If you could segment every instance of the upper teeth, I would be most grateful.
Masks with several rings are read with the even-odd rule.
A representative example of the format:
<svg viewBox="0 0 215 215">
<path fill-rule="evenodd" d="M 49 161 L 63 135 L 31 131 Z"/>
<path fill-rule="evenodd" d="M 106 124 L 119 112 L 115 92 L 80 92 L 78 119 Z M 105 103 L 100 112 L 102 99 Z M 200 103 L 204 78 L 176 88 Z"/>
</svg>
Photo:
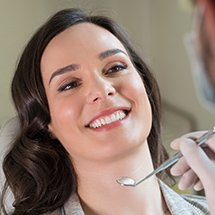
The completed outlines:
<svg viewBox="0 0 215 215">
<path fill-rule="evenodd" d="M 90 124 L 89 123 L 89 127 L 93 128 L 97 128 L 107 124 L 109 124 L 116 121 L 120 120 L 126 117 L 126 113 L 125 115 L 124 111 L 120 110 L 117 111 L 108 116 L 106 116 L 102 118 L 97 119 Z"/>
</svg>

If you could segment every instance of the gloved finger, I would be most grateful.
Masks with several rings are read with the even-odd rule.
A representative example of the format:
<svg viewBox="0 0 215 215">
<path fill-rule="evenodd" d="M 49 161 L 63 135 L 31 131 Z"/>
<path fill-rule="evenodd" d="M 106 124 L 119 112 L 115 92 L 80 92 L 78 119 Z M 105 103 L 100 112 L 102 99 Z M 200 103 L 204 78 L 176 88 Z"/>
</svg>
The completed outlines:
<svg viewBox="0 0 215 215">
<path fill-rule="evenodd" d="M 188 140 L 185 142 L 182 141 L 180 145 L 180 149 L 182 153 L 184 158 L 185 158 L 187 163 L 198 176 L 202 182 L 204 186 L 209 186 L 212 182 L 212 178 L 214 181 L 215 175 L 215 166 L 208 157 L 201 147 L 199 147 L 196 143 L 191 140 L 189 142 Z"/>
<path fill-rule="evenodd" d="M 198 177 L 193 187 L 195 189 L 193 190 L 199 191 L 203 189 L 204 188 L 202 183 L 199 179 Z"/>
<path fill-rule="evenodd" d="M 194 184 L 197 179 L 197 175 L 195 173 L 192 169 L 189 169 L 186 173 L 185 172 L 180 180 L 178 185 L 179 189 L 184 190 L 188 188 Z"/>
<path fill-rule="evenodd" d="M 182 175 L 187 172 L 190 168 L 188 164 L 187 163 L 185 158 L 181 157 L 178 162 L 171 167 L 170 172 L 173 176 L 178 176 Z"/>
<path fill-rule="evenodd" d="M 171 148 L 175 150 L 179 150 L 180 148 L 180 143 L 182 139 L 183 138 L 178 138 L 174 140 L 170 143 Z"/>
</svg>

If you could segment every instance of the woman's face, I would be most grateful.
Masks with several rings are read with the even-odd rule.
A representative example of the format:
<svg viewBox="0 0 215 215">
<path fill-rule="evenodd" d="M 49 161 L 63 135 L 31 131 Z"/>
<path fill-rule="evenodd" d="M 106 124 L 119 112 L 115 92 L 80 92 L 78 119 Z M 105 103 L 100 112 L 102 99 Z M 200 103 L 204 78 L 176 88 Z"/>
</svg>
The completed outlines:
<svg viewBox="0 0 215 215">
<path fill-rule="evenodd" d="M 151 128 L 151 107 L 142 81 L 138 73 L 134 67 L 125 49 L 119 40 L 108 31 L 96 25 L 88 23 L 82 23 L 71 27 L 55 37 L 48 45 L 43 54 L 41 62 L 41 72 L 50 110 L 51 121 L 49 125 L 49 129 L 53 136 L 59 140 L 69 153 L 72 159 L 93 160 L 91 161 L 100 160 L 116 159 L 130 153 L 146 142 L 146 140 Z"/>
</svg>

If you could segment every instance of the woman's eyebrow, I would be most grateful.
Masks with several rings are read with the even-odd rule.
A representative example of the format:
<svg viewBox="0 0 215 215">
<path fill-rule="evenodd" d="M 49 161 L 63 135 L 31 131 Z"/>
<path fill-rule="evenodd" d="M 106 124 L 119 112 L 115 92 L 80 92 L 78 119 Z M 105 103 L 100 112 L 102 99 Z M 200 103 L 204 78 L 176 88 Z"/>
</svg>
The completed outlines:
<svg viewBox="0 0 215 215">
<path fill-rule="evenodd" d="M 49 80 L 49 86 L 52 80 L 55 76 L 63 74 L 69 72 L 74 71 L 80 68 L 80 66 L 76 64 L 73 64 L 69 65 L 65 67 L 59 69 L 52 74 Z M 127 56 L 127 54 L 123 51 L 119 49 L 109 49 L 111 50 L 107 50 L 99 54 L 99 59 L 101 59 L 101 60 L 116 54 L 121 53 L 122 53 Z"/>
<path fill-rule="evenodd" d="M 99 59 L 103 60 L 104 59 L 118 53 L 122 53 L 126 55 L 127 57 L 127 54 L 123 51 L 120 49 L 111 49 L 106 51 L 105 51 L 99 54 Z"/>
<path fill-rule="evenodd" d="M 52 74 L 49 80 L 49 85 L 50 83 L 55 76 L 64 74 L 65 73 L 69 72 L 74 71 L 80 68 L 80 66 L 76 64 L 73 64 L 69 65 L 59 69 Z"/>
</svg>

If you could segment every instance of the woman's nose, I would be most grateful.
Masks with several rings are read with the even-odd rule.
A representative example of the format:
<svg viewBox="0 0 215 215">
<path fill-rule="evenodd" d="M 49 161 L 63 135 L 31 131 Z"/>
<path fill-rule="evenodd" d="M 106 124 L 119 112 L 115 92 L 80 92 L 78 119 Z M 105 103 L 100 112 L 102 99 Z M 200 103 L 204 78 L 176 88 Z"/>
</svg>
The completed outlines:
<svg viewBox="0 0 215 215">
<path fill-rule="evenodd" d="M 102 77 L 97 77 L 92 80 L 91 80 L 88 88 L 87 97 L 87 102 L 89 103 L 93 103 L 103 101 L 109 97 L 109 96 L 113 96 L 116 92 L 116 91 L 113 85 L 110 81 L 106 80 Z"/>
</svg>

